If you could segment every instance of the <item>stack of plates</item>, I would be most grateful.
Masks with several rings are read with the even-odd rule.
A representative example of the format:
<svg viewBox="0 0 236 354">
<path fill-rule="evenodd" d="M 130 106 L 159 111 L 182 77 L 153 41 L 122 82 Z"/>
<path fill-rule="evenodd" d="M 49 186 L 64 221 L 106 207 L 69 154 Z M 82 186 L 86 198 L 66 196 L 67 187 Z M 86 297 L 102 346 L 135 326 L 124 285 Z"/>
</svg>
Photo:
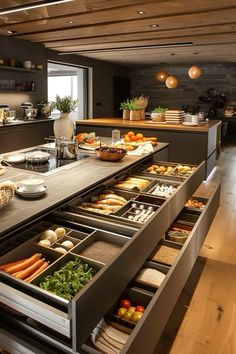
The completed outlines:
<svg viewBox="0 0 236 354">
<path fill-rule="evenodd" d="M 185 113 L 184 111 L 180 110 L 167 110 L 165 113 L 165 118 L 166 122 L 171 123 L 176 123 L 180 124 L 184 121 Z"/>
</svg>

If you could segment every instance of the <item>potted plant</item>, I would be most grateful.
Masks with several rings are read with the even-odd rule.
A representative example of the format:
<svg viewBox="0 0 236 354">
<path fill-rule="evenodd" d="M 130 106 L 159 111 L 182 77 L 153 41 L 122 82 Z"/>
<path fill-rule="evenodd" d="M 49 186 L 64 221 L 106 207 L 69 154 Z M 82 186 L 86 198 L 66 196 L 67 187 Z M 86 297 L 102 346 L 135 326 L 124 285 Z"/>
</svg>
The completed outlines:
<svg viewBox="0 0 236 354">
<path fill-rule="evenodd" d="M 139 106 L 140 112 L 140 119 L 143 120 L 145 119 L 145 110 L 148 104 L 148 101 L 149 97 L 145 96 L 143 94 L 137 97 L 133 98 L 133 103 L 137 106 Z"/>
<path fill-rule="evenodd" d="M 161 122 L 165 121 L 165 111 L 169 109 L 168 108 L 164 108 L 159 106 L 160 107 L 156 107 L 152 112 L 151 116 L 154 122 L 155 121 Z"/>
<path fill-rule="evenodd" d="M 67 137 L 65 138 L 71 139 L 73 132 L 74 127 L 73 123 L 69 118 L 69 113 L 70 113 L 75 110 L 76 107 L 78 103 L 78 101 L 73 99 L 71 96 L 67 96 L 61 97 L 57 95 L 56 94 L 55 101 L 51 102 L 51 105 L 52 109 L 56 109 L 60 111 L 60 117 L 54 121 L 54 134 L 56 138 Z"/>
<path fill-rule="evenodd" d="M 123 110 L 123 119 L 125 120 L 129 120 L 130 118 L 130 102 L 128 98 L 127 100 L 121 103 L 120 105 L 120 109 Z"/>
<path fill-rule="evenodd" d="M 130 110 L 130 120 L 140 120 L 141 118 L 141 111 L 140 107 L 135 101 L 135 99 L 132 99 L 130 102 L 129 108 Z"/>
</svg>

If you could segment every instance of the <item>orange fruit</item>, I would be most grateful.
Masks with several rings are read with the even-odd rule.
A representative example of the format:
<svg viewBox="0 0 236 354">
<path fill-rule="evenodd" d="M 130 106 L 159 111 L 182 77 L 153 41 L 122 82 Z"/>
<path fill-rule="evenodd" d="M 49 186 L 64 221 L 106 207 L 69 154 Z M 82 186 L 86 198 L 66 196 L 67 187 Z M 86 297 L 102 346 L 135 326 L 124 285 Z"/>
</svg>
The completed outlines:
<svg viewBox="0 0 236 354">
<path fill-rule="evenodd" d="M 138 138 L 134 135 L 135 136 L 131 136 L 131 141 L 133 141 L 133 142 L 138 140 Z"/>
<path fill-rule="evenodd" d="M 136 133 L 137 140 L 143 140 L 143 134 L 139 133 L 137 135 Z"/>
<path fill-rule="evenodd" d="M 130 137 L 126 134 L 124 137 L 124 141 L 127 142 L 131 142 L 131 141 Z"/>
<path fill-rule="evenodd" d="M 127 136 L 131 138 L 133 136 L 135 136 L 135 133 L 131 131 L 130 131 L 125 135 L 129 135 Z"/>
</svg>

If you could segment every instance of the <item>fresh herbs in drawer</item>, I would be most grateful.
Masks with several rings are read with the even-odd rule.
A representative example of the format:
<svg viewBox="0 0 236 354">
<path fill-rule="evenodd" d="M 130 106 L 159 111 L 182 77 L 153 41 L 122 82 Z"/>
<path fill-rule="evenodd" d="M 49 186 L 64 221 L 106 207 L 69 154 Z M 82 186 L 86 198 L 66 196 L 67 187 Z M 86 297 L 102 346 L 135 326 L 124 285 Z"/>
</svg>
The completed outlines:
<svg viewBox="0 0 236 354">
<path fill-rule="evenodd" d="M 60 267 L 53 275 L 49 275 L 41 279 L 39 286 L 43 289 L 53 293 L 70 301 L 74 297 L 92 278 L 96 273 L 95 269 L 86 263 L 80 260 L 75 260 L 63 263 Z"/>
</svg>

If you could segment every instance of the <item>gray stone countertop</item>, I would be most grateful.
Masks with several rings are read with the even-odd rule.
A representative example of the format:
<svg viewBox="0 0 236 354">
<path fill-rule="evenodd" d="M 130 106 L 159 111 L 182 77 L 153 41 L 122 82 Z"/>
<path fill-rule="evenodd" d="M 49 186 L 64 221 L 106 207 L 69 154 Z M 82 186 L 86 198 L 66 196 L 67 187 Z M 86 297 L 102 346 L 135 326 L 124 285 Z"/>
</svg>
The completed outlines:
<svg viewBox="0 0 236 354">
<path fill-rule="evenodd" d="M 44 119 L 38 119 L 26 120 L 22 120 L 18 119 L 7 123 L 5 124 L 4 125 L 1 121 L 0 124 L 0 128 L 5 127 L 10 128 L 8 127 L 13 127 L 18 125 L 31 124 L 42 122 L 52 121 L 56 119 L 54 118 L 46 118 Z"/>
<path fill-rule="evenodd" d="M 60 205 L 64 204 L 68 200 L 84 191 L 133 165 L 147 156 L 147 155 L 141 157 L 135 156 L 125 156 L 123 160 L 114 163 L 99 160 L 91 153 L 91 159 L 82 160 L 80 165 L 67 170 L 63 170 L 54 174 L 47 176 L 42 176 L 29 171 L 25 171 L 10 167 L 6 167 L 5 175 L 1 176 L 0 181 L 10 180 L 19 185 L 21 180 L 32 177 L 36 177 L 43 178 L 47 187 L 47 191 L 44 196 L 39 199 L 24 199 L 16 194 L 9 204 L 0 210 L 0 239 L 5 234 L 22 225 L 28 221 L 32 221 Z M 154 148 L 156 153 L 169 145 L 165 143 L 160 143 Z"/>
</svg>

